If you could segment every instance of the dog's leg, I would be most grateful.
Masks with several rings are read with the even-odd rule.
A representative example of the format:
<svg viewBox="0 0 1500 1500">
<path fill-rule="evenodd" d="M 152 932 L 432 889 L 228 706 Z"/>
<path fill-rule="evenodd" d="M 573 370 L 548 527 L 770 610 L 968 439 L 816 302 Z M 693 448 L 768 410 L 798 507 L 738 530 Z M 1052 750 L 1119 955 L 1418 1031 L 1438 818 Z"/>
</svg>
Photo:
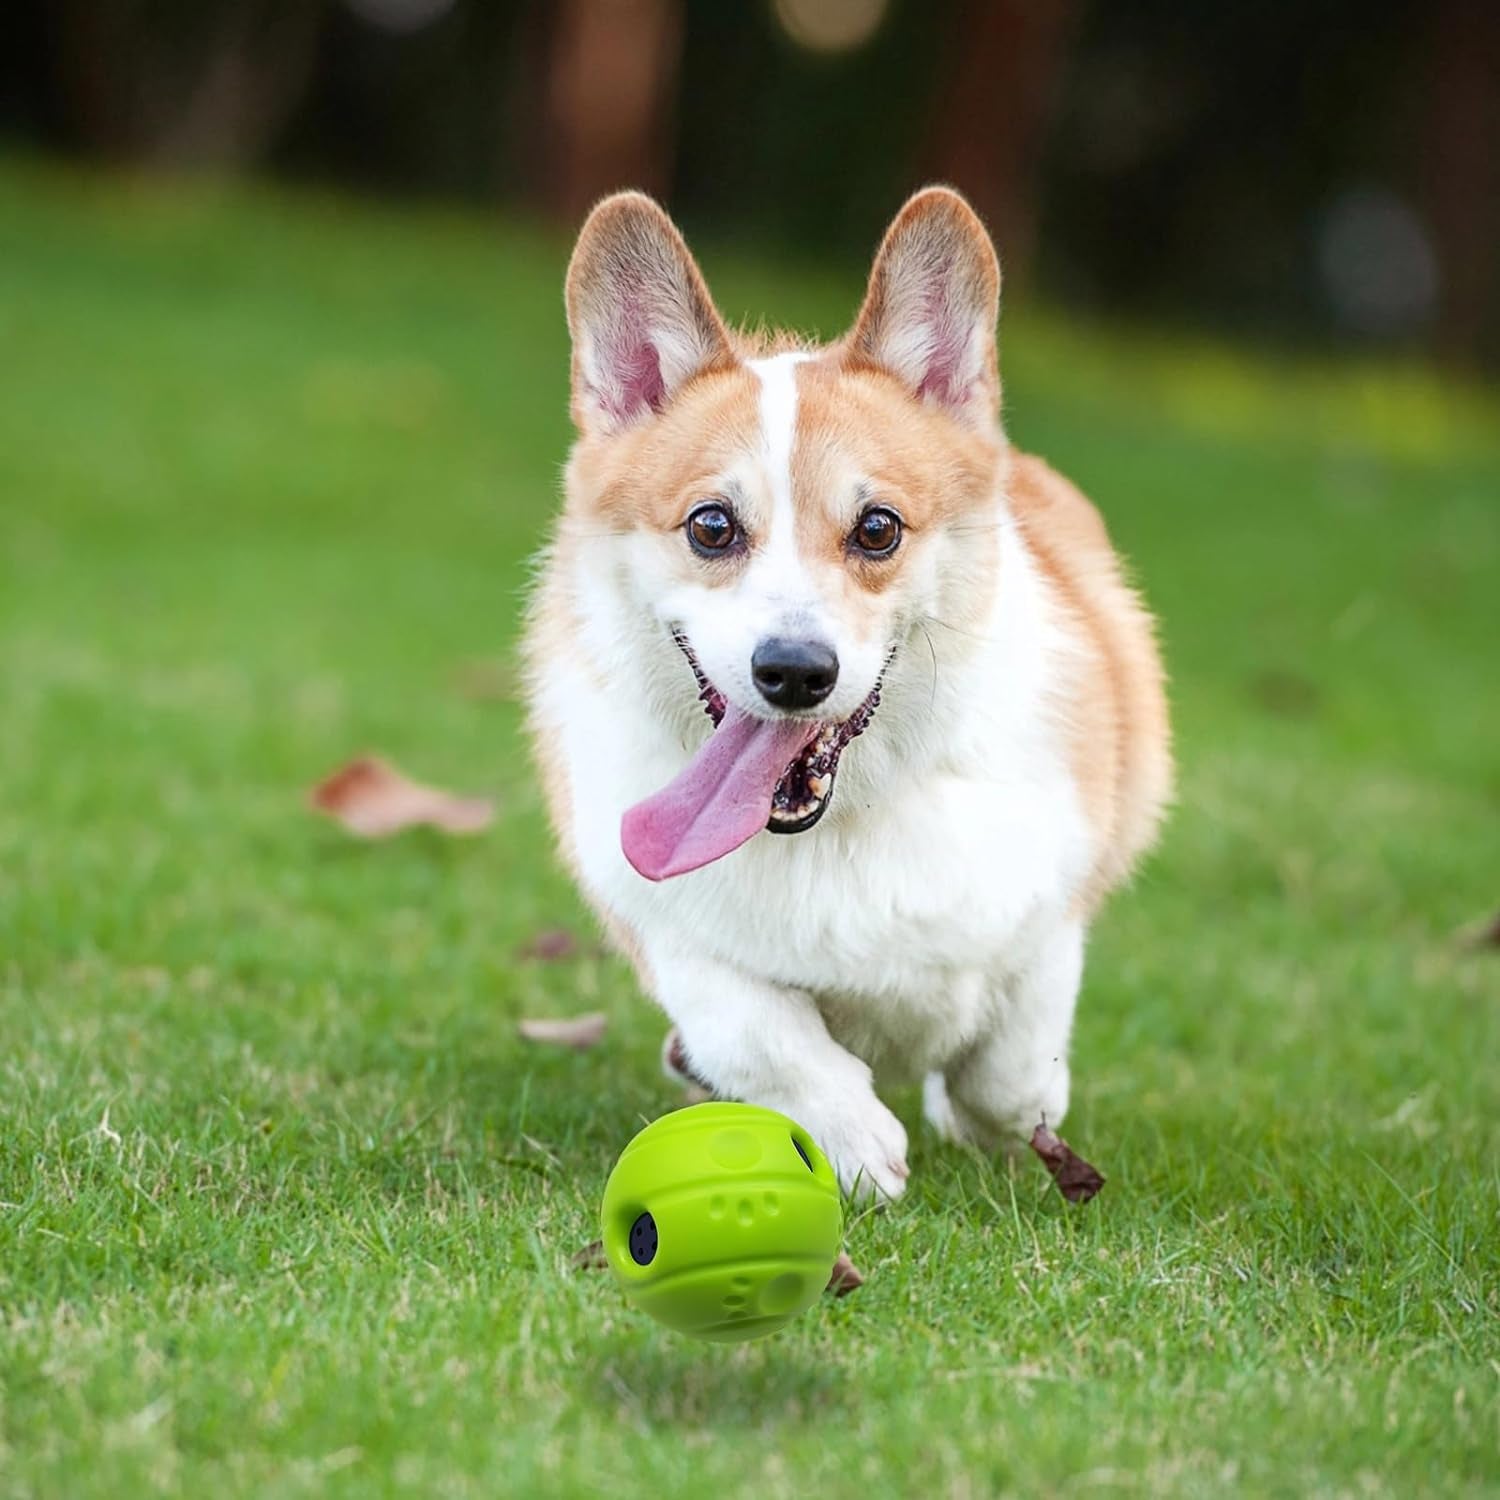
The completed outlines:
<svg viewBox="0 0 1500 1500">
<path fill-rule="evenodd" d="M 805 993 L 756 980 L 723 963 L 697 957 L 651 951 L 646 966 L 656 998 L 677 1025 L 691 1072 L 722 1096 L 777 1109 L 806 1127 L 832 1162 L 844 1190 L 856 1196 L 900 1197 L 908 1175 L 906 1129 L 874 1093 L 869 1067 L 833 1040 L 815 1004 Z"/>
<path fill-rule="evenodd" d="M 685 1104 L 694 1104 L 707 1101 L 713 1097 L 713 1092 L 706 1082 L 691 1071 L 685 1047 L 678 1029 L 674 1026 L 669 1028 L 663 1040 L 660 1056 L 663 1075 L 681 1087 Z"/>
<path fill-rule="evenodd" d="M 1004 982 L 998 995 L 994 1026 L 924 1087 L 924 1106 L 929 1121 L 947 1137 L 970 1141 L 986 1149 L 1019 1149 L 1042 1120 L 1056 1129 L 1067 1110 L 1070 1084 L 1068 1048 L 1083 963 L 1084 935 L 1081 924 L 1067 923 L 1055 930 L 1020 971 Z"/>
</svg>

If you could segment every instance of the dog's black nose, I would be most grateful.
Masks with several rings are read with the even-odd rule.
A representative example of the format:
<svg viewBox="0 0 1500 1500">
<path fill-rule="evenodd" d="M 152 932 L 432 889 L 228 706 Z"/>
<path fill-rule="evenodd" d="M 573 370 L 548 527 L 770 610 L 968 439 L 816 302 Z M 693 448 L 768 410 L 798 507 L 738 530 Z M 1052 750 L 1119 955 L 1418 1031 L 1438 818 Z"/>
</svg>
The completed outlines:
<svg viewBox="0 0 1500 1500">
<path fill-rule="evenodd" d="M 823 701 L 833 691 L 838 675 L 838 657 L 830 645 L 816 640 L 771 637 L 760 642 L 752 655 L 752 676 L 763 697 L 777 707 L 787 709 L 809 708 Z"/>
</svg>

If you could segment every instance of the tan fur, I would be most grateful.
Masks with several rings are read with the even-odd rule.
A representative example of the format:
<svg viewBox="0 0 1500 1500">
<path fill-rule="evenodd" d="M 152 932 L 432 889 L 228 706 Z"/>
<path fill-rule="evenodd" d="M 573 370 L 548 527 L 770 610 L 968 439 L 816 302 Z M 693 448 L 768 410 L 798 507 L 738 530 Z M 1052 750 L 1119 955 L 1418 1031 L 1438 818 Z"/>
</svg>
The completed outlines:
<svg viewBox="0 0 1500 1500">
<path fill-rule="evenodd" d="M 1126 581 L 1099 512 L 1076 487 L 1037 457 L 1015 454 L 1007 494 L 1028 547 L 1045 576 L 1079 649 L 1075 667 L 1059 694 L 1059 707 L 1068 731 L 1073 771 L 1096 841 L 1095 866 L 1082 900 L 1090 910 L 1128 875 L 1136 860 L 1151 846 L 1171 793 L 1172 775 L 1169 726 L 1162 668 L 1150 615 Z"/>
<path fill-rule="evenodd" d="M 936 409 L 915 405 L 890 374 L 849 364 L 841 347 L 798 370 L 798 437 L 793 456 L 794 497 L 798 507 L 798 542 L 801 555 L 837 565 L 847 574 L 853 599 L 862 591 L 876 596 L 894 584 L 928 538 L 945 529 L 972 526 L 971 566 L 993 562 L 997 548 L 992 526 L 978 522 L 992 502 L 1005 451 L 997 429 L 965 431 Z M 846 546 L 858 512 L 847 507 L 848 485 L 840 482 L 846 468 L 857 468 L 869 485 L 860 503 L 893 507 L 905 524 L 902 546 L 888 559 L 866 559 Z M 954 589 L 952 625 L 969 629 L 989 605 L 988 589 Z"/>
<path fill-rule="evenodd" d="M 668 533 L 679 528 L 694 505 L 713 497 L 712 480 L 734 453 L 756 442 L 759 398 L 753 376 L 740 367 L 695 378 L 654 422 L 605 437 L 586 438 L 576 445 L 569 467 L 568 494 L 577 498 L 569 513 L 611 529 L 643 527 Z"/>
</svg>

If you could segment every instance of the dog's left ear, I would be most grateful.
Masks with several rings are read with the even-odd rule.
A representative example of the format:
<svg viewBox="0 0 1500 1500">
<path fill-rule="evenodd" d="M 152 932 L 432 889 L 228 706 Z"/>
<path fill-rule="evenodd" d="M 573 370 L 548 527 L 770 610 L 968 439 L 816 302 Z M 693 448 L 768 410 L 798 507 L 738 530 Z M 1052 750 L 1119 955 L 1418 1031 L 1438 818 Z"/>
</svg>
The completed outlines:
<svg viewBox="0 0 1500 1500">
<path fill-rule="evenodd" d="M 728 335 L 694 259 L 671 219 L 654 200 L 636 191 L 610 195 L 595 207 L 582 229 L 567 273 L 566 292 L 568 320 L 573 340 L 573 414 L 580 431 L 609 433 L 645 420 L 662 411 L 691 377 L 735 363 Z"/>
<path fill-rule="evenodd" d="M 846 345 L 846 357 L 853 366 L 873 365 L 897 377 L 918 400 L 935 404 L 970 426 L 992 429 L 999 413 L 999 385 L 995 343 L 1001 273 L 994 247 L 981 221 L 960 194 L 947 187 L 929 187 L 910 198 L 889 228 L 874 261 L 866 298 Z"/>
</svg>

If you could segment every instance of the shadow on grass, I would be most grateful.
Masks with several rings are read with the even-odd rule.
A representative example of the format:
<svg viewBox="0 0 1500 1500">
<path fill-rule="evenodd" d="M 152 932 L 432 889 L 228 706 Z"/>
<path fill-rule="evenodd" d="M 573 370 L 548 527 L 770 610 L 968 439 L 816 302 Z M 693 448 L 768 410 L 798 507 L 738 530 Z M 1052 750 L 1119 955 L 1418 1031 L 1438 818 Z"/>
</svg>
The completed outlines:
<svg viewBox="0 0 1500 1500">
<path fill-rule="evenodd" d="M 855 1404 L 847 1373 L 837 1363 L 792 1335 L 737 1345 L 719 1345 L 692 1340 L 652 1326 L 642 1316 L 600 1338 L 583 1368 L 579 1389 L 592 1404 L 637 1426 L 700 1426 L 750 1428 L 839 1414 Z"/>
</svg>

